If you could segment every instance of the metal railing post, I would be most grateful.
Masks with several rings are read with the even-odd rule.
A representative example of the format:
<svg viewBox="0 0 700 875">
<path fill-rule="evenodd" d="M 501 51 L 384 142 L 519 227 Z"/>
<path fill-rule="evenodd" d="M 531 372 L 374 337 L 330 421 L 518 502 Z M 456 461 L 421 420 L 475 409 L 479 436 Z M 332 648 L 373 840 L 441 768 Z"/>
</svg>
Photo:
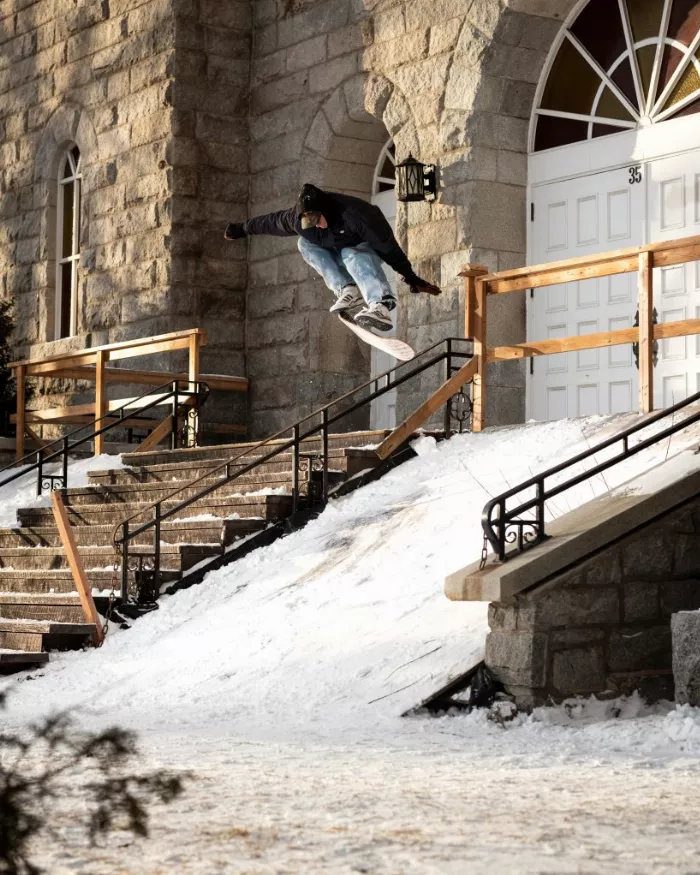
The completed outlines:
<svg viewBox="0 0 700 875">
<path fill-rule="evenodd" d="M 292 488 L 293 492 L 293 501 L 292 508 L 293 514 L 297 512 L 299 505 L 299 451 L 300 453 L 299 438 L 300 431 L 299 422 L 293 426 L 293 439 L 294 443 L 292 448 L 293 482 Z"/>
<path fill-rule="evenodd" d="M 126 520 L 122 525 L 122 558 L 121 581 L 121 598 L 125 603 L 128 599 L 129 587 L 128 575 L 129 571 L 128 567 L 129 563 L 129 524 Z"/>
<path fill-rule="evenodd" d="M 545 511 L 544 488 L 544 480 L 542 479 L 536 483 L 536 494 L 537 502 L 536 509 L 537 531 L 536 537 L 537 541 L 542 540 L 546 537 L 545 532 Z"/>
<path fill-rule="evenodd" d="M 159 501 L 155 506 L 154 511 L 154 597 L 157 597 L 160 587 L 160 553 L 161 531 L 161 505 Z"/>
<path fill-rule="evenodd" d="M 39 449 L 37 453 L 37 497 L 41 497 L 42 493 L 43 467 L 43 450 Z"/>
<path fill-rule="evenodd" d="M 324 507 L 328 500 L 328 469 L 329 465 L 328 452 L 328 409 L 324 408 L 322 412 L 322 454 L 323 458 L 322 491 L 322 498 Z"/>
<path fill-rule="evenodd" d="M 66 489 L 68 488 L 68 449 L 69 441 L 67 437 L 64 437 L 62 444 L 63 444 L 62 451 L 63 455 L 62 460 L 62 468 L 63 488 Z"/>
<path fill-rule="evenodd" d="M 506 526 L 506 521 L 505 517 L 506 511 L 505 500 L 501 500 L 498 504 L 498 555 L 500 560 L 503 561 L 505 556 Z"/>
<path fill-rule="evenodd" d="M 444 436 L 447 441 L 451 436 L 451 410 L 452 398 L 448 398 L 445 405 L 444 420 Z M 452 339 L 449 337 L 446 341 L 447 348 L 446 353 L 446 362 L 445 383 L 452 377 Z"/>
<path fill-rule="evenodd" d="M 177 449 L 178 421 L 178 384 L 175 380 L 172 385 L 173 398 L 172 407 L 172 421 L 171 444 L 171 449 L 173 450 Z"/>
</svg>

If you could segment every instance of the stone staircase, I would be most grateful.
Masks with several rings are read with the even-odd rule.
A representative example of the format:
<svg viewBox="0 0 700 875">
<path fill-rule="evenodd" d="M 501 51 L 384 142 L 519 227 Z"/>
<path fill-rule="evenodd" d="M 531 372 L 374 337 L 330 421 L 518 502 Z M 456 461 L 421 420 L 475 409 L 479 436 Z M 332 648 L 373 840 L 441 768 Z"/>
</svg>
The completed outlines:
<svg viewBox="0 0 700 875">
<path fill-rule="evenodd" d="M 77 649 L 89 643 L 95 627 L 86 622 L 50 507 L 18 509 L 19 528 L 0 529 L 0 671 L 13 671 L 47 662 L 50 650 Z M 64 502 L 94 595 L 120 590 L 121 574 L 113 544 L 114 526 L 184 486 L 176 498 L 163 504 L 166 510 L 221 478 L 213 470 L 255 445 L 234 445 L 126 454 L 121 458 L 126 468 L 91 472 L 88 486 L 67 489 Z M 292 453 L 283 453 L 162 523 L 161 582 L 173 585 L 204 560 L 218 558 L 237 541 L 291 515 L 292 511 Z M 329 482 L 334 486 L 380 463 L 372 448 L 387 435 L 386 431 L 337 435 L 329 437 Z M 154 533 L 146 531 L 129 545 L 131 559 L 147 556 Z M 247 453 L 238 468 L 270 452 L 271 444 Z M 305 440 L 301 455 L 312 457 L 320 451 L 320 440 Z M 302 474 L 301 493 L 307 493 L 310 474 Z M 187 486 L 198 477 L 206 478 L 195 487 Z M 148 511 L 134 525 L 152 518 Z"/>
</svg>

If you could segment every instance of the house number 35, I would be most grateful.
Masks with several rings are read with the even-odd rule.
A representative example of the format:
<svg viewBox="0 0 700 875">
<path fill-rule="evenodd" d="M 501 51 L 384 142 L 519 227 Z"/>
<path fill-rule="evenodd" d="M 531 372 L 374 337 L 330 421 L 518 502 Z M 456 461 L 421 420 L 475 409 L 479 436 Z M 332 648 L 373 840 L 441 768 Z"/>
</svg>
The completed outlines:
<svg viewBox="0 0 700 875">
<path fill-rule="evenodd" d="M 642 182 L 642 174 L 640 166 L 629 167 L 629 173 L 630 177 L 629 181 L 630 185 L 637 184 Z"/>
</svg>

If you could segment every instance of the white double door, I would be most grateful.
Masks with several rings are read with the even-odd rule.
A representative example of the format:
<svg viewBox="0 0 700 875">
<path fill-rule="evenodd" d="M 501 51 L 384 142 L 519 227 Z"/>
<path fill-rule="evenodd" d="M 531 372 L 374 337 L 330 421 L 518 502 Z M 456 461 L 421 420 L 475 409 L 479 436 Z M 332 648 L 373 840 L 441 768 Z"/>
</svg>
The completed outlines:
<svg viewBox="0 0 700 875">
<path fill-rule="evenodd" d="M 682 237 L 700 233 L 700 149 L 536 187 L 533 188 L 529 263 L 539 264 Z M 528 393 L 529 418 L 543 420 L 638 410 L 638 373 L 631 344 L 531 359 Z M 539 340 L 610 331 L 633 326 L 637 309 L 637 278 L 636 273 L 578 281 L 528 292 L 528 339 Z M 660 342 L 655 373 L 655 407 L 667 406 L 700 389 L 700 347 L 695 338 L 680 338 Z M 700 317 L 700 272 L 696 263 L 654 271 L 654 302 L 660 322 Z"/>
<path fill-rule="evenodd" d="M 392 429 L 396 427 L 396 416 L 397 394 L 396 390 L 388 391 L 371 403 L 370 415 L 370 429 Z M 394 190 L 375 194 L 372 199 L 372 203 L 379 207 L 392 228 L 395 229 L 395 225 L 397 210 L 397 200 Z M 396 359 L 386 353 L 371 347 L 371 377 L 387 372 L 396 364 Z M 396 295 L 396 276 L 392 270 L 385 265 L 385 273 L 389 282 Z M 392 315 L 395 327 L 385 336 L 395 336 L 397 316 L 396 310 Z"/>
</svg>

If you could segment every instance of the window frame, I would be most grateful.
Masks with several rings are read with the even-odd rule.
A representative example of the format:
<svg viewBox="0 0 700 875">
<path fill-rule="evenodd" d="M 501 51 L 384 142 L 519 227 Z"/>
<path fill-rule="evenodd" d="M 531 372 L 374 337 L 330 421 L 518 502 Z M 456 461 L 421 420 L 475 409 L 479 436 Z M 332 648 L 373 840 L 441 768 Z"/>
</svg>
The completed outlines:
<svg viewBox="0 0 700 875">
<path fill-rule="evenodd" d="M 576 22 L 591 0 L 579 0 L 555 38 L 537 88 L 530 121 L 529 154 L 538 154 L 569 145 L 598 139 L 595 131 L 596 125 L 616 129 L 618 134 L 657 124 L 680 116 L 683 111 L 697 103 L 700 111 L 700 86 L 696 88 L 676 103 L 668 105 L 678 85 L 692 67 L 700 77 L 700 28 L 686 46 L 670 30 L 674 0 L 662 0 L 661 15 L 658 34 L 635 41 L 627 3 L 629 0 L 610 0 L 610 14 L 618 13 L 627 46 L 609 68 L 603 69 L 573 32 Z M 596 96 L 590 109 L 585 112 L 548 109 L 543 104 L 548 83 L 562 48 L 567 43 L 573 48 L 600 80 Z M 537 134 L 539 120 L 544 118 L 579 122 L 587 126 L 587 136 L 562 144 L 538 147 Z M 630 115 L 628 119 L 606 117 L 598 114 L 599 104 L 607 87 Z M 635 95 L 635 100 L 628 99 L 612 78 L 619 65 L 629 62 Z M 642 79 L 638 53 L 643 47 L 655 46 L 655 56 L 649 87 L 645 89 Z M 662 85 L 660 81 L 664 52 L 671 48 L 681 53 L 681 58 L 668 82 Z"/>
<path fill-rule="evenodd" d="M 71 144 L 64 151 L 60 162 L 57 183 L 56 246 L 54 337 L 56 341 L 77 335 L 78 293 L 78 270 L 80 258 L 80 228 L 82 197 L 82 156 L 76 144 Z M 67 187 L 73 184 L 72 227 L 70 231 L 70 252 L 64 252 Z M 70 287 L 68 291 L 70 307 L 68 333 L 64 333 L 63 318 L 63 308 L 65 292 L 63 277 L 65 265 L 70 265 Z"/>
</svg>

